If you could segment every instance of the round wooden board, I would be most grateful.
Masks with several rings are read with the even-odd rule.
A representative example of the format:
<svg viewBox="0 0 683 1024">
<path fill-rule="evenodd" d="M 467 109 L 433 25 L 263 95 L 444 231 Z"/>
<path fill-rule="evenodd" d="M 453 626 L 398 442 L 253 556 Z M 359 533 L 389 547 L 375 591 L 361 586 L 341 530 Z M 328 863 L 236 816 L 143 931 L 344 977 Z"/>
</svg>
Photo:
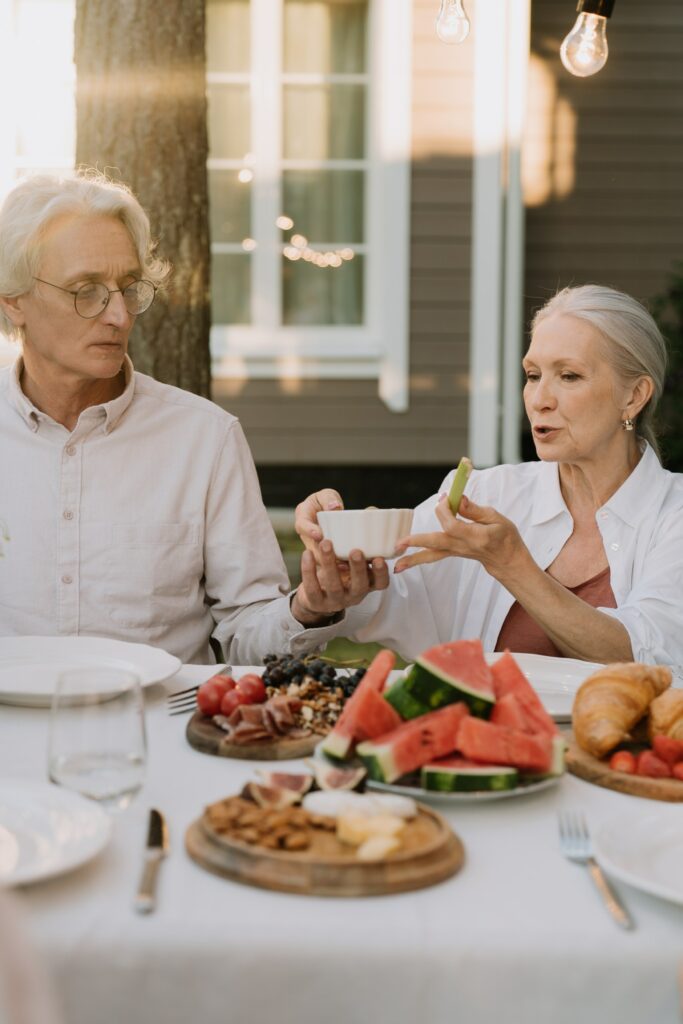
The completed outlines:
<svg viewBox="0 0 683 1024">
<path fill-rule="evenodd" d="M 649 778 L 615 771 L 609 768 L 607 761 L 599 760 L 580 748 L 570 732 L 565 734 L 568 744 L 566 755 L 566 766 L 571 773 L 591 783 L 626 794 L 668 802 L 683 802 L 683 782 L 678 780 Z"/>
<path fill-rule="evenodd" d="M 199 712 L 195 712 L 187 725 L 186 734 L 188 741 L 192 747 L 202 752 L 216 756 L 253 760 L 281 760 L 305 757 L 311 755 L 322 738 L 320 734 L 312 733 L 307 737 L 293 739 L 285 737 L 275 740 L 258 741 L 248 744 L 241 744 L 230 742 L 225 731 L 216 726 L 213 721 Z"/>
<path fill-rule="evenodd" d="M 190 825 L 185 834 L 186 849 L 191 857 L 202 867 L 232 880 L 268 889 L 300 894 L 345 897 L 373 896 L 415 890 L 441 882 L 456 873 L 464 865 L 464 845 L 440 815 L 420 804 L 418 817 L 406 827 L 415 829 L 424 842 L 415 848 L 401 851 L 386 859 L 371 863 L 358 861 L 351 846 L 345 856 L 335 855 L 325 857 L 318 852 L 309 850 L 300 852 L 274 851 L 252 846 L 222 837 L 219 841 L 206 830 L 201 818 Z"/>
</svg>

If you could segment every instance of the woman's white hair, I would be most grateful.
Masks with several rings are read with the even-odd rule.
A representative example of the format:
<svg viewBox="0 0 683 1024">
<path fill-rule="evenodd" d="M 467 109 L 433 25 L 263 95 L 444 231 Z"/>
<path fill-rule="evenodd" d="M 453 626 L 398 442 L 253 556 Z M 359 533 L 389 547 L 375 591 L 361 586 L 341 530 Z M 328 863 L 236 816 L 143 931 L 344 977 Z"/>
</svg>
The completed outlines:
<svg viewBox="0 0 683 1024">
<path fill-rule="evenodd" d="M 170 264 L 155 256 L 147 214 L 129 188 L 92 169 L 83 169 L 62 177 L 39 175 L 26 178 L 11 191 L 0 208 L 0 297 L 12 298 L 29 292 L 33 286 L 33 279 L 39 270 L 42 254 L 42 245 L 47 228 L 54 219 L 66 215 L 103 215 L 118 218 L 129 232 L 137 253 L 143 276 L 158 287 L 170 273 Z M 21 340 L 22 334 L 0 308 L 0 330 L 9 337 Z"/>
<path fill-rule="evenodd" d="M 629 385 L 644 376 L 651 378 L 653 385 L 653 395 L 637 416 L 635 432 L 649 443 L 659 458 L 660 454 L 653 421 L 656 408 L 664 387 L 667 364 L 667 352 L 666 343 L 654 319 L 644 306 L 631 296 L 606 286 L 586 285 L 561 290 L 535 313 L 531 327 L 532 333 L 539 323 L 553 315 L 569 315 L 590 323 L 606 339 L 605 356 L 620 380 Z"/>
</svg>

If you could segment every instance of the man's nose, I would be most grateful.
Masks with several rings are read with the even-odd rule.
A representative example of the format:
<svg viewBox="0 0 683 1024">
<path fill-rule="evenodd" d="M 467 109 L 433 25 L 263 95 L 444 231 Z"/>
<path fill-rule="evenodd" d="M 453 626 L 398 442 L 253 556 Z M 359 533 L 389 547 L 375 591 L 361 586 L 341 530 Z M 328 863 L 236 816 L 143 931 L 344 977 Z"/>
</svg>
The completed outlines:
<svg viewBox="0 0 683 1024">
<path fill-rule="evenodd" d="M 109 301 L 100 318 L 106 323 L 112 324 L 120 328 L 128 326 L 132 318 L 132 316 L 127 309 L 121 291 L 111 291 Z"/>
</svg>

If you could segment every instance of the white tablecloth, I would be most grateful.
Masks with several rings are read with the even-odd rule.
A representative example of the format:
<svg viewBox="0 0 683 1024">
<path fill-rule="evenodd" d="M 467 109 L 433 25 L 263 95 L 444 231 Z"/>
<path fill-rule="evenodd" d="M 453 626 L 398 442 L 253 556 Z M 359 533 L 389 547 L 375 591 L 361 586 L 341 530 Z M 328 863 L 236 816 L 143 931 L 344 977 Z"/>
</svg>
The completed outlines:
<svg viewBox="0 0 683 1024">
<path fill-rule="evenodd" d="M 638 924 L 634 933 L 622 933 L 606 914 L 584 868 L 565 861 L 558 850 L 556 816 L 558 809 L 583 809 L 594 828 L 603 819 L 627 810 L 636 817 L 653 803 L 603 790 L 568 776 L 554 789 L 517 799 L 446 810 L 446 816 L 465 844 L 467 859 L 463 870 L 447 882 L 415 893 L 360 899 L 301 897 L 241 886 L 203 871 L 185 854 L 182 835 L 204 804 L 238 790 L 259 764 L 211 757 L 192 750 L 183 736 L 187 718 L 165 715 L 165 694 L 207 677 L 211 669 L 187 666 L 170 683 L 147 690 L 149 762 L 147 782 L 132 807 L 116 818 L 113 842 L 98 858 L 70 875 L 26 887 L 21 893 L 34 940 L 55 973 L 69 1024 L 175 1024 L 180 1022 L 274 1024 L 484 1024 L 671 1024 L 680 1019 L 677 974 L 683 958 L 683 909 L 623 885 L 618 886 Z M 0 706 L 0 770 L 1 776 L 45 780 L 47 711 Z M 161 870 L 158 911 L 144 918 L 133 912 L 132 901 L 139 875 L 149 806 L 158 806 L 168 817 L 172 848 Z M 681 804 L 669 812 L 683 814 Z"/>
</svg>

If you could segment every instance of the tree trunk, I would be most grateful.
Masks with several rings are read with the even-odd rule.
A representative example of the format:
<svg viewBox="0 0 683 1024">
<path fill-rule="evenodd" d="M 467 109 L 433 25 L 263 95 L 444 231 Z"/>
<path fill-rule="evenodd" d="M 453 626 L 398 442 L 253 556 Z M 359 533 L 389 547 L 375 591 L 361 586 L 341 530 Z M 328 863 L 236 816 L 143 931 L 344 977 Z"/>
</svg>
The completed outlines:
<svg viewBox="0 0 683 1024">
<path fill-rule="evenodd" d="M 172 261 L 174 269 L 166 292 L 158 293 L 154 305 L 138 320 L 131 339 L 131 355 L 137 369 L 165 382 L 208 396 L 210 389 L 209 331 L 210 327 L 209 282 L 210 265 L 207 174 L 206 165 L 208 149 L 205 74 L 205 0 L 126 0 L 121 4 L 103 0 L 76 0 L 75 59 L 77 74 L 77 164 L 93 166 L 130 185 L 150 217 L 153 237 L 159 240 L 158 254 Z"/>
</svg>

